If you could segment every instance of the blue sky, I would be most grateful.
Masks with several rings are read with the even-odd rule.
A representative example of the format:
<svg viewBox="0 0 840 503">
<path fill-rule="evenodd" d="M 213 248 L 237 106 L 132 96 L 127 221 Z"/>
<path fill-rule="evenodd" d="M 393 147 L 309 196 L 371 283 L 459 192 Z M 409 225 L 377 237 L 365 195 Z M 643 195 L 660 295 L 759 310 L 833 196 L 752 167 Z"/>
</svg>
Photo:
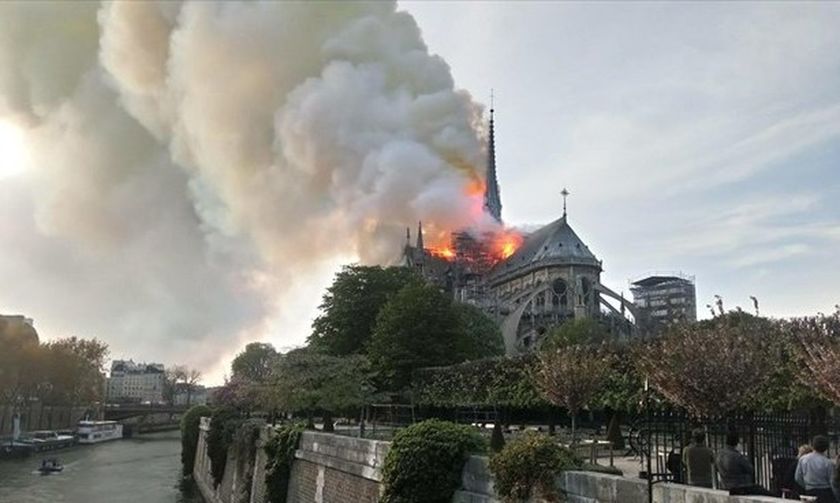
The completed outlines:
<svg viewBox="0 0 840 503">
<path fill-rule="evenodd" d="M 491 87 L 495 89 L 497 118 L 497 159 L 506 221 L 515 224 L 548 222 L 560 214 L 560 189 L 570 189 L 570 222 L 605 264 L 604 283 L 627 291 L 628 280 L 649 272 L 680 270 L 697 277 L 699 313 L 715 294 L 723 295 L 726 307 L 750 306 L 749 295 L 758 296 L 763 313 L 781 316 L 830 312 L 840 301 L 840 66 L 840 3 L 736 3 L 400 2 L 417 19 L 429 48 L 449 62 L 457 84 L 486 103 Z"/>
</svg>

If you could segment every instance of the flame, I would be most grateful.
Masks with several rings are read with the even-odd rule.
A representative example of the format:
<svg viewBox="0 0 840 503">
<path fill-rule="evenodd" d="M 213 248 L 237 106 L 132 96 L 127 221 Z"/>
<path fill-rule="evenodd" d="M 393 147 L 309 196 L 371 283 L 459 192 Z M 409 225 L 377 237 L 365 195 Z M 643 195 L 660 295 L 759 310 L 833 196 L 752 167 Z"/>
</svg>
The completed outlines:
<svg viewBox="0 0 840 503">
<path fill-rule="evenodd" d="M 456 256 L 454 249 L 449 245 L 445 245 L 441 246 L 436 246 L 428 248 L 429 253 L 434 256 L 440 258 L 444 259 L 448 261 L 453 261 Z"/>
<path fill-rule="evenodd" d="M 492 245 L 492 254 L 500 260 L 506 259 L 515 253 L 517 249 L 521 246 L 524 239 L 522 235 L 514 230 L 510 229 L 506 229 L 495 234 Z"/>
</svg>

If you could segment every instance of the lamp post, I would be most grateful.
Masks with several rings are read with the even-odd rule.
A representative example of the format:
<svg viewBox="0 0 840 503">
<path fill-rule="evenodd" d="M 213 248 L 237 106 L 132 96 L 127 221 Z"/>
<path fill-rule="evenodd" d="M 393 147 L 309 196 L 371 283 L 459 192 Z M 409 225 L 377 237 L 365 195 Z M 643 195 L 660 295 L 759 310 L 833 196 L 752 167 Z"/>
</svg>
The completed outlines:
<svg viewBox="0 0 840 503">
<path fill-rule="evenodd" d="M 644 386 L 644 397 L 646 416 L 646 447 L 645 451 L 647 459 L 646 460 L 648 499 L 648 503 L 653 503 L 653 484 L 652 461 L 652 417 L 650 403 L 650 391 L 649 380 L 645 377 Z"/>
</svg>

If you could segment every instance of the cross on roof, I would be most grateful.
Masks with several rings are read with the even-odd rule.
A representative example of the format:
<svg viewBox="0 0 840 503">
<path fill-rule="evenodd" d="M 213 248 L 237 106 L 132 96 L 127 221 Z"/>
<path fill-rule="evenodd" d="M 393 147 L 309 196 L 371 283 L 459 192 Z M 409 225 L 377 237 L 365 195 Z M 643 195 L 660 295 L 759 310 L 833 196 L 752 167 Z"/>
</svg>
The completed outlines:
<svg viewBox="0 0 840 503">
<path fill-rule="evenodd" d="M 570 194 L 570 192 L 565 188 L 564 187 L 560 194 L 563 198 L 563 217 L 565 218 L 567 214 L 567 198 Z"/>
</svg>

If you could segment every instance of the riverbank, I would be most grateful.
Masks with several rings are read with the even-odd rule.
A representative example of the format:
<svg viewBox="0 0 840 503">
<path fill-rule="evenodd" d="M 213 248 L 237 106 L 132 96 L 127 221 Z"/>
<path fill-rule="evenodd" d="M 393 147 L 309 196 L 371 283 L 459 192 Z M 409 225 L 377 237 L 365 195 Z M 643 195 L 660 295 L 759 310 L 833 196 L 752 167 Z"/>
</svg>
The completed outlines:
<svg viewBox="0 0 840 503">
<path fill-rule="evenodd" d="M 200 496 L 190 487 L 181 487 L 180 432 L 166 432 L 145 435 L 93 445 L 80 445 L 54 453 L 65 465 L 64 471 L 56 475 L 41 476 L 36 469 L 41 459 L 36 455 L 25 459 L 0 461 L 0 500 L 18 503 L 88 503 L 130 501 L 157 503 L 201 503 Z"/>
</svg>

